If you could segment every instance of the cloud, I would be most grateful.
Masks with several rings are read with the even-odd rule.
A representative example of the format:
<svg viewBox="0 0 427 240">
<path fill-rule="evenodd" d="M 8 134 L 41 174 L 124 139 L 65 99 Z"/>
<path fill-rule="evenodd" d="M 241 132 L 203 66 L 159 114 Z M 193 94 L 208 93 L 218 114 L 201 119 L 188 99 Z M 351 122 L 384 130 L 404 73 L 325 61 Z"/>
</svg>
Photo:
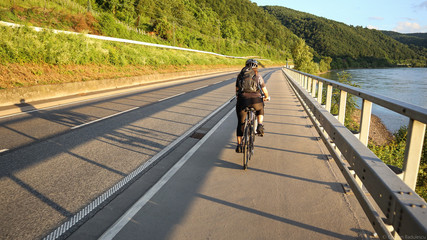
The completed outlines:
<svg viewBox="0 0 427 240">
<path fill-rule="evenodd" d="M 369 17 L 369 20 L 376 20 L 381 21 L 385 19 L 382 17 L 372 16 L 374 17 Z"/>
<path fill-rule="evenodd" d="M 425 1 L 420 4 L 415 7 L 418 9 L 427 10 L 427 1 Z"/>
<path fill-rule="evenodd" d="M 379 30 L 379 27 L 370 25 L 368 25 L 367 28 L 370 29 L 374 29 Z"/>
<path fill-rule="evenodd" d="M 423 32 L 427 32 L 427 26 L 422 26 L 419 24 L 415 22 L 399 22 L 398 25 L 392 30 L 402 33 L 408 33 Z"/>
<path fill-rule="evenodd" d="M 406 18 L 402 18 L 408 20 L 408 21 L 412 21 L 412 22 L 417 20 L 414 18 L 404 17 Z"/>
</svg>

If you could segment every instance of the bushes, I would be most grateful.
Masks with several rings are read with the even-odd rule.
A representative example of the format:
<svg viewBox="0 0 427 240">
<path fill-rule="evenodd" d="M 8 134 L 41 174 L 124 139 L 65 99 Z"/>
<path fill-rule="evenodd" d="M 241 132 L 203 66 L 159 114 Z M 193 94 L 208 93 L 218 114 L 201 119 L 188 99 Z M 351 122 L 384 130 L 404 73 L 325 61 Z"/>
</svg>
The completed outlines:
<svg viewBox="0 0 427 240">
<path fill-rule="evenodd" d="M 197 65 L 210 64 L 241 64 L 242 60 L 230 59 L 204 54 L 200 54 L 180 51 L 113 42 L 91 39 L 87 38 L 83 35 L 65 34 L 56 34 L 50 31 L 37 32 L 27 27 L 14 28 L 6 27 L 0 27 L 0 34 L 2 37 L 0 40 L 0 60 L 2 64 L 13 63 L 36 63 L 40 64 L 45 63 L 55 65 L 77 64 L 81 65 L 88 64 L 107 64 L 116 66 L 137 65 L 147 66 L 152 64 L 157 67 L 163 65 L 184 65 L 193 64 Z"/>
<path fill-rule="evenodd" d="M 355 97 L 349 94 L 347 96 L 345 116 L 345 126 L 353 131 L 357 131 L 358 127 L 352 118 L 353 113 L 358 106 Z M 332 93 L 331 106 L 331 114 L 338 115 L 339 111 L 340 93 L 340 89 L 334 88 Z M 343 72 L 337 73 L 338 78 L 338 82 L 355 87 L 359 87 L 357 84 L 351 81 L 351 74 L 345 71 L 341 71 Z M 322 95 L 322 104 L 326 104 L 327 89 L 324 87 Z"/>
<path fill-rule="evenodd" d="M 90 2 L 83 0 L 65 1 L 49 2 L 46 8 L 35 1 L 25 5 L 19 0 L 19 6 L 11 7 L 7 5 L 8 9 L 0 9 L 0 19 L 17 23 L 35 25 L 42 27 L 63 30 L 85 32 L 107 36 L 168 45 L 172 45 L 236 56 L 260 56 L 264 58 L 282 60 L 291 59 L 290 48 L 297 38 L 276 22 L 276 26 L 271 26 L 267 29 L 262 26 L 255 27 L 243 37 L 241 31 L 248 28 L 236 24 L 240 21 L 237 16 L 229 20 L 229 16 L 219 16 L 216 10 L 208 5 L 214 4 L 215 8 L 219 7 L 217 3 L 197 4 L 193 1 L 161 1 L 147 0 L 133 1 L 135 4 L 128 5 L 131 1 L 126 0 L 120 5 L 117 1 L 91 0 Z M 86 12 L 89 5 L 93 12 Z M 225 3 L 220 3 L 222 7 L 229 6 Z M 241 2 L 237 1 L 233 4 L 241 5 Z M 233 25 L 225 27 L 225 22 Z M 253 6 L 255 10 L 260 11 L 257 7 Z M 147 30 L 150 34 L 143 34 Z M 255 20 L 251 17 L 251 21 Z"/>
<path fill-rule="evenodd" d="M 90 40 L 81 35 L 60 34 L 56 34 L 50 31 L 37 32 L 27 27 L 14 28 L 4 27 L 0 27 L 0 34 L 2 37 L 0 40 L 0 58 L 2 64 L 11 63 L 46 63 L 55 65 L 68 64 L 105 63 L 107 56 L 102 50 L 100 44 Z"/>
<path fill-rule="evenodd" d="M 380 146 L 376 145 L 370 142 L 368 146 L 372 152 L 376 154 L 384 163 L 395 166 L 401 168 L 403 167 L 404 156 L 406 144 L 407 131 L 407 127 L 403 125 L 394 135 L 396 139 L 386 145 Z M 426 131 L 422 153 L 416 188 L 416 193 L 427 201 L 427 131 Z"/>
</svg>

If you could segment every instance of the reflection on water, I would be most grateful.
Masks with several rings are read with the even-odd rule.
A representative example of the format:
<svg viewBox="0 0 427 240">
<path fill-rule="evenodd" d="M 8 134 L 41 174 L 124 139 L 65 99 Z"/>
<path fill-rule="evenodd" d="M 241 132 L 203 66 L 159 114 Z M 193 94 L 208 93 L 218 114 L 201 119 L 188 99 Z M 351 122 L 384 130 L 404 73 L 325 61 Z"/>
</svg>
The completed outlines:
<svg viewBox="0 0 427 240">
<path fill-rule="evenodd" d="M 427 68 L 393 68 L 391 69 L 356 69 L 346 70 L 351 76 L 351 80 L 356 83 L 362 88 L 373 92 L 379 94 L 415 105 L 421 106 L 427 109 Z M 374 114 L 381 118 L 383 122 L 390 131 L 395 132 L 403 125 L 407 125 L 410 120 L 406 117 L 374 104 L 372 110 Z M 338 80 L 337 73 L 342 71 L 333 71 L 319 76 L 333 80 Z M 361 106 L 361 102 L 358 98 L 358 105 Z"/>
</svg>

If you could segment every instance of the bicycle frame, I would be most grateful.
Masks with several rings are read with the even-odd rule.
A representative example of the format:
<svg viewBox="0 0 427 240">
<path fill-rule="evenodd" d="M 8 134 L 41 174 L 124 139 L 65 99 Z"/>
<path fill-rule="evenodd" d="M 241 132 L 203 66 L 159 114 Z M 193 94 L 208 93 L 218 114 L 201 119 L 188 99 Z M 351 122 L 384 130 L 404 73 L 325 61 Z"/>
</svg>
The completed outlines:
<svg viewBox="0 0 427 240">
<path fill-rule="evenodd" d="M 243 169 L 246 170 L 248 166 L 248 163 L 252 156 L 254 152 L 255 129 L 256 125 L 255 108 L 246 108 L 245 111 L 247 112 L 242 140 L 243 156 Z"/>
</svg>

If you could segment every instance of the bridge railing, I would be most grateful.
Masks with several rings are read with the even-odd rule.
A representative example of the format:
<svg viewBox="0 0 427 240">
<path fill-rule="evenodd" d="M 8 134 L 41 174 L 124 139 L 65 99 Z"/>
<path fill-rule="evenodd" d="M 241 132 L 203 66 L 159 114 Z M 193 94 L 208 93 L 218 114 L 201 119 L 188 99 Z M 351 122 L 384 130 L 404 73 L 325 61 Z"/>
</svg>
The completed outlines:
<svg viewBox="0 0 427 240">
<path fill-rule="evenodd" d="M 427 203 L 414 192 L 420 161 L 427 119 L 427 109 L 380 95 L 358 88 L 327 79 L 283 67 L 283 72 L 308 114 L 310 118 L 353 191 L 378 235 L 382 239 L 412 239 L 427 236 Z M 372 152 L 367 147 L 371 114 L 373 103 L 408 117 L 410 119 L 409 123 L 403 171 L 403 180 L 399 177 Z M 344 126 L 347 96 L 349 93 L 362 99 L 360 126 L 360 132 L 358 138 Z M 331 113 L 332 97 L 334 88 L 340 90 L 339 115 L 335 118 Z M 322 105 L 323 93 L 325 89 L 326 95 L 326 103 Z"/>
</svg>

